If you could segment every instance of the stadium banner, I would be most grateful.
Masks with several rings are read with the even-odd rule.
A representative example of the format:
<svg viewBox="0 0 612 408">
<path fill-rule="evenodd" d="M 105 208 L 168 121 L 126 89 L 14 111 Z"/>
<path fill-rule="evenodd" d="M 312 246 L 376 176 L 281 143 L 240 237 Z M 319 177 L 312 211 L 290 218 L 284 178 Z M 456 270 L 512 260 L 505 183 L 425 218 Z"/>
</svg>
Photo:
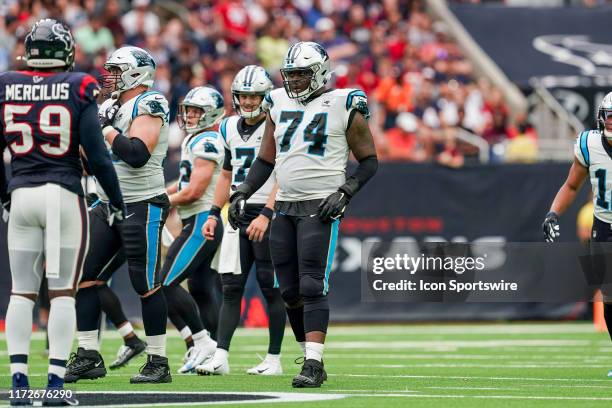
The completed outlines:
<svg viewBox="0 0 612 408">
<path fill-rule="evenodd" d="M 608 7 L 508 7 L 504 5 L 473 5 L 452 3 L 448 6 L 473 38 L 511 80 L 524 89 L 530 88 L 529 80 L 534 77 L 548 80 L 547 87 L 555 86 L 561 82 L 570 83 L 578 83 L 583 78 L 592 78 L 597 86 L 606 86 L 611 73 L 612 49 L 608 39 L 612 36 L 612 27 L 608 24 L 612 17 L 612 9 Z"/>
<path fill-rule="evenodd" d="M 331 317 L 336 322 L 381 321 L 507 319 L 545 318 L 550 319 L 578 317 L 586 308 L 585 302 L 579 308 L 576 303 L 508 302 L 483 303 L 471 302 L 460 303 L 420 302 L 362 302 L 362 250 L 366 241 L 371 240 L 390 243 L 406 241 L 423 242 L 439 242 L 502 245 L 509 243 L 542 242 L 541 224 L 553 198 L 566 177 L 570 164 L 499 165 L 471 166 L 460 169 L 451 169 L 435 165 L 398 163 L 382 163 L 376 176 L 350 203 L 346 216 L 341 223 L 333 267 L 329 278 Z M 140 304 L 131 287 L 127 271 L 124 267 L 114 274 L 112 285 L 122 300 L 126 314 L 132 318 L 140 319 Z M 0 222 L 0 299 L 0 317 L 4 316 L 10 292 L 10 277 L 6 247 L 6 225 Z M 587 199 L 585 187 L 576 202 L 560 220 L 561 242 L 576 242 L 576 214 Z"/>
</svg>

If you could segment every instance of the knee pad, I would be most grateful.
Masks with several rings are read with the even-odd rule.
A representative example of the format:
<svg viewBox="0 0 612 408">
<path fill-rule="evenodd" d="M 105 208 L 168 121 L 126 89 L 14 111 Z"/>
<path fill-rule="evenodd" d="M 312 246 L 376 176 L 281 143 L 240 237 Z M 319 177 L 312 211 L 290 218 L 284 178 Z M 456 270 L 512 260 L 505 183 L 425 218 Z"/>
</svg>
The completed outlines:
<svg viewBox="0 0 612 408">
<path fill-rule="evenodd" d="M 300 277 L 300 285 L 299 292 L 301 296 L 305 297 L 310 297 L 314 298 L 318 297 L 323 296 L 323 288 L 324 286 L 323 279 L 319 279 L 314 277 L 310 275 L 304 275 Z"/>
</svg>

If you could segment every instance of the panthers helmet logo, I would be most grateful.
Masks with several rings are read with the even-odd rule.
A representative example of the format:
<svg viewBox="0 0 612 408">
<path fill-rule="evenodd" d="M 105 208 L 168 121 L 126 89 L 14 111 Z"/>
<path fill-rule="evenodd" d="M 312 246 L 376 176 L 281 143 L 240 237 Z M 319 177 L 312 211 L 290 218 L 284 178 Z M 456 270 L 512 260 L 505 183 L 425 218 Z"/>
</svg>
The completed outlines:
<svg viewBox="0 0 612 408">
<path fill-rule="evenodd" d="M 150 55 L 143 51 L 137 50 L 133 50 L 132 53 L 133 57 L 136 59 L 138 67 L 151 66 L 154 68 L 156 67 L 155 63 Z"/>
</svg>

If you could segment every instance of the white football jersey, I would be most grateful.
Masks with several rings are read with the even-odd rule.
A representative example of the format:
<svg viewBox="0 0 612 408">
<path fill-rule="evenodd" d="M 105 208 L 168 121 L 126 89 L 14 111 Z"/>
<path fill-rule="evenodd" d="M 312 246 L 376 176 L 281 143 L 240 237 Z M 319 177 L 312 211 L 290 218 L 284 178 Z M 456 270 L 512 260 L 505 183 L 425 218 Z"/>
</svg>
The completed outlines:
<svg viewBox="0 0 612 408">
<path fill-rule="evenodd" d="M 612 223 L 612 147 L 607 142 L 604 136 L 597 130 L 589 130 L 579 134 L 574 147 L 574 154 L 578 161 L 584 166 L 588 168 L 593 195 L 594 213 L 595 217 L 604 222 L 608 223 Z"/>
<path fill-rule="evenodd" d="M 204 193 L 198 200 L 186 205 L 181 205 L 177 207 L 180 218 L 184 219 L 196 214 L 209 210 L 212 204 L 214 196 L 214 191 L 223 162 L 224 156 L 223 144 L 219 133 L 215 131 L 205 131 L 201 133 L 188 136 L 183 140 L 181 148 L 180 176 L 178 183 L 178 190 L 185 188 L 189 183 L 192 170 L 196 159 L 202 159 L 211 161 L 215 163 L 215 169 L 212 177 Z"/>
<path fill-rule="evenodd" d="M 224 147 L 229 150 L 231 154 L 232 176 L 232 184 L 237 186 L 243 183 L 254 160 L 257 158 L 265 126 L 265 120 L 262 120 L 257 126 L 250 129 L 252 133 L 248 134 L 239 126 L 242 118 L 238 115 L 225 118 L 221 123 L 220 130 L 223 137 Z M 274 175 L 272 175 L 261 188 L 254 193 L 248 200 L 248 204 L 266 204 L 275 183 Z"/>
<path fill-rule="evenodd" d="M 272 91 L 266 98 L 271 118 L 275 124 L 276 156 L 275 174 L 279 187 L 277 201 L 300 201 L 326 198 L 345 183 L 345 175 L 349 151 L 346 135 L 349 119 L 358 102 L 366 104 L 367 100 L 363 91 L 355 89 L 336 89 L 325 92 L 305 105 L 294 99 L 288 97 L 284 88 L 279 88 Z"/>
<path fill-rule="evenodd" d="M 113 125 L 123 133 L 126 137 L 130 137 L 130 127 L 133 120 L 140 115 L 149 115 L 159 117 L 163 120 L 158 142 L 148 161 L 143 167 L 137 168 L 132 167 L 123 161 L 112 152 L 111 145 L 107 144 L 119 181 L 125 203 L 137 202 L 149 199 L 166 192 L 163 169 L 163 161 L 167 154 L 168 145 L 169 111 L 168 101 L 161 93 L 154 91 L 147 91 L 129 100 L 122 105 L 115 118 Z M 100 107 L 100 112 L 104 112 L 116 101 L 108 98 Z M 97 182 L 97 192 L 101 199 L 106 202 L 108 198 L 100 185 Z"/>
</svg>

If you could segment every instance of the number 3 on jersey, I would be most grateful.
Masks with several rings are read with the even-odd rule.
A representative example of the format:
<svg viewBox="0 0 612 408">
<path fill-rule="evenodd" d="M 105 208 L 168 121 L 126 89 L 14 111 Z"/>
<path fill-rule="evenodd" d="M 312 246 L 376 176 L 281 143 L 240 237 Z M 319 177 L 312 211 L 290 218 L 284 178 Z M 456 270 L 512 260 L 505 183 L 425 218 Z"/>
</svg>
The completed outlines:
<svg viewBox="0 0 612 408">
<path fill-rule="evenodd" d="M 27 120 L 18 120 L 20 116 L 33 115 L 37 116 L 35 112 L 31 112 L 34 107 L 34 104 L 5 104 L 3 117 L 5 125 L 4 134 L 19 134 L 19 138 L 8 145 L 15 155 L 24 155 L 30 152 L 35 146 L 35 138 L 38 143 L 39 149 L 45 154 L 51 156 L 62 156 L 68 152 L 71 142 L 71 113 L 64 105 L 45 105 L 38 113 L 38 129 L 33 129 L 31 122 Z M 46 136 L 50 136 L 58 140 L 53 142 L 45 140 Z M 39 134 L 41 138 L 34 137 Z"/>
<path fill-rule="evenodd" d="M 308 153 L 316 155 L 323 156 L 325 152 L 325 145 L 327 141 L 326 129 L 327 127 L 327 113 L 318 113 L 313 118 L 304 131 L 303 137 L 305 142 L 312 143 L 308 148 Z M 290 148 L 292 139 L 299 125 L 303 119 L 304 112 L 300 111 L 282 111 L 280 115 L 280 123 L 291 121 L 285 132 L 280 143 L 280 152 L 287 152 Z"/>
</svg>

